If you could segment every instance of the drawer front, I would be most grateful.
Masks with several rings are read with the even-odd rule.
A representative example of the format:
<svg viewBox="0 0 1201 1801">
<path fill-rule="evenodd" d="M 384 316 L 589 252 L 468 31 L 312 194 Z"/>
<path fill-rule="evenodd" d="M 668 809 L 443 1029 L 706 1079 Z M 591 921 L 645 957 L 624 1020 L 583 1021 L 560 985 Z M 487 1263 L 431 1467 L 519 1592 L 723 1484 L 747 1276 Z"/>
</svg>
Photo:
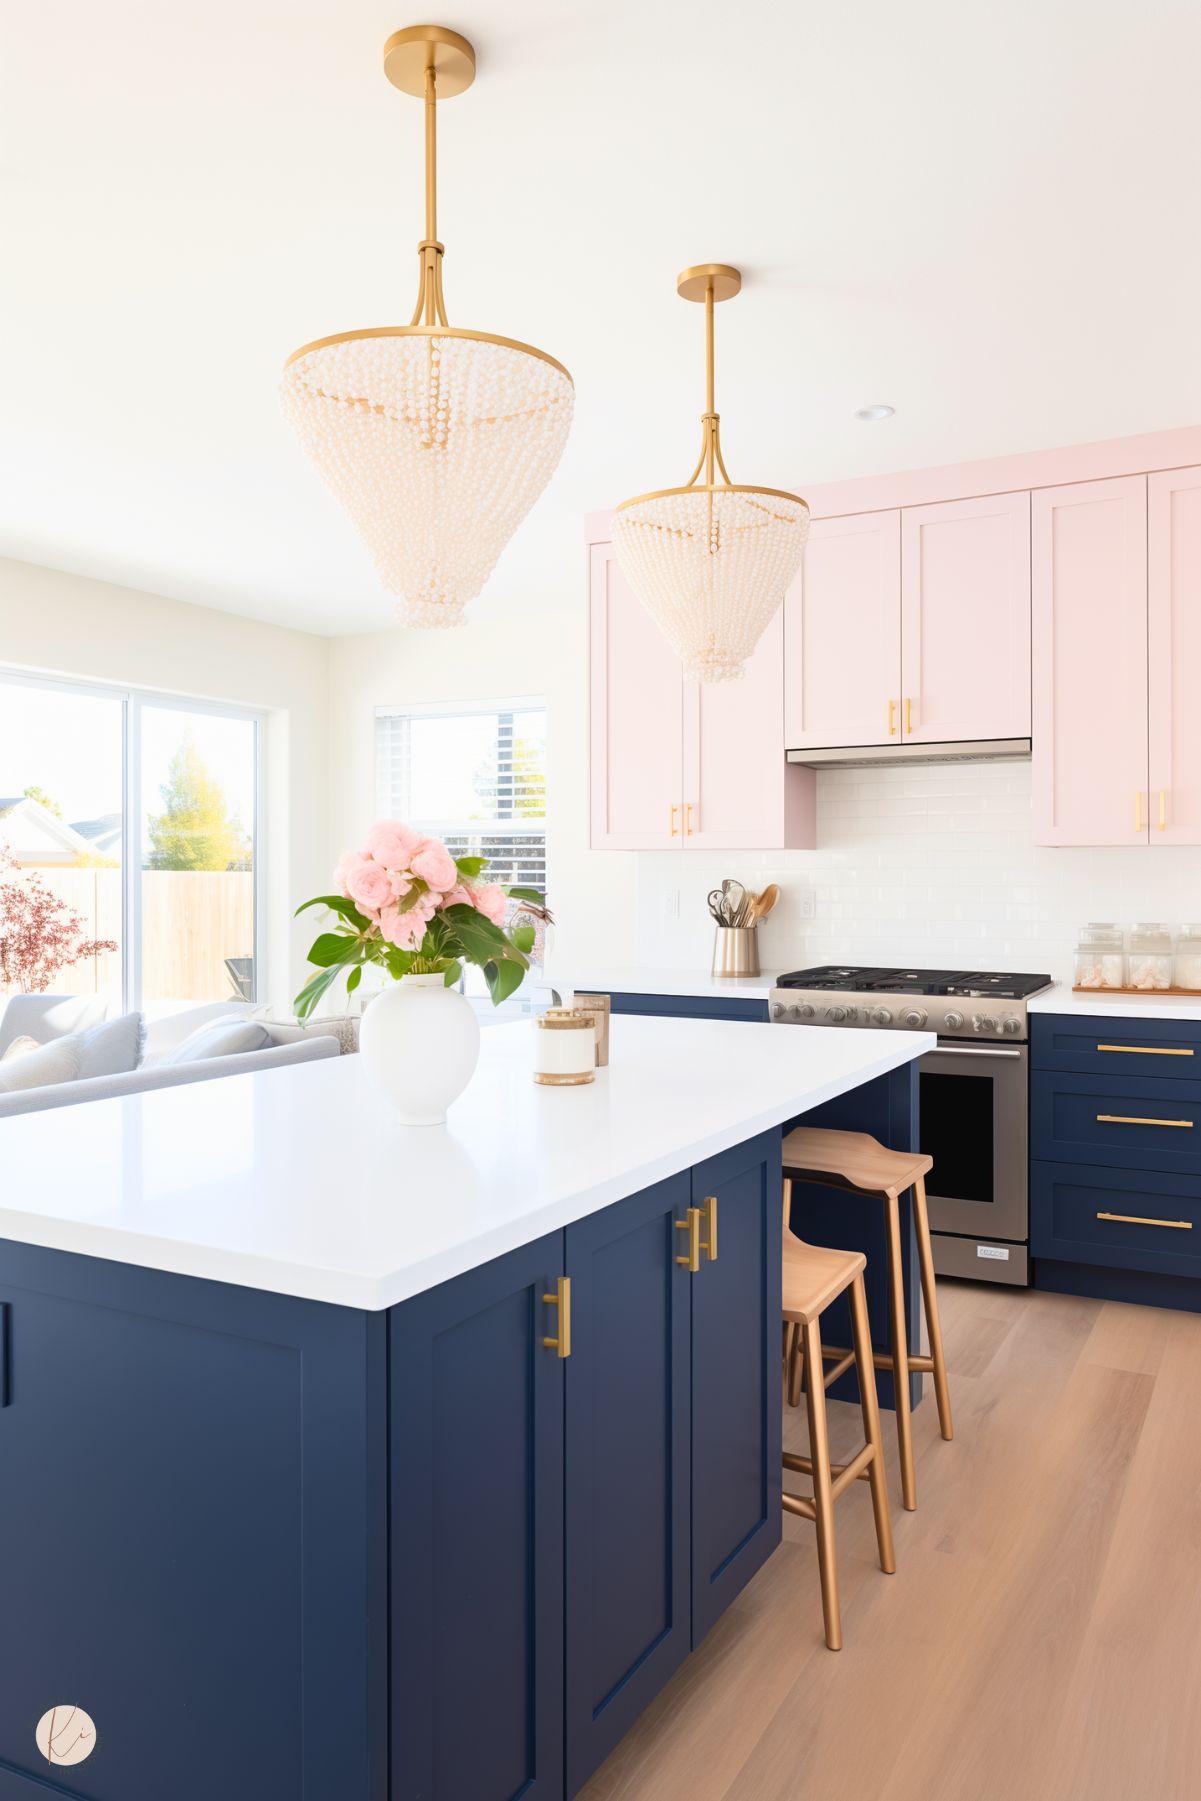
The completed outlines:
<svg viewBox="0 0 1201 1801">
<path fill-rule="evenodd" d="M 1031 1250 L 1034 1257 L 1201 1278 L 1201 1181 L 1191 1177 L 1035 1161 L 1031 1167 Z"/>
<path fill-rule="evenodd" d="M 611 993 L 611 1014 L 625 1014 L 655 1017 L 669 1017 L 742 1020 L 766 1023 L 769 1018 L 768 1001 L 747 998 L 658 995 L 635 993 Z"/>
<path fill-rule="evenodd" d="M 1088 1018 L 1071 1015 L 1034 1015 L 1031 1019 L 1031 1066 L 1035 1069 L 1074 1071 L 1120 1080 L 1132 1076 L 1155 1081 L 1201 1080 L 1201 1022 L 1191 1021 Z"/>
<path fill-rule="evenodd" d="M 1035 1071 L 1031 1083 L 1031 1153 L 1037 1159 L 1108 1165 L 1125 1169 L 1201 1175 L 1201 1081 L 1160 1082 L 1140 1079 L 1108 1080 L 1096 1076 Z"/>
</svg>

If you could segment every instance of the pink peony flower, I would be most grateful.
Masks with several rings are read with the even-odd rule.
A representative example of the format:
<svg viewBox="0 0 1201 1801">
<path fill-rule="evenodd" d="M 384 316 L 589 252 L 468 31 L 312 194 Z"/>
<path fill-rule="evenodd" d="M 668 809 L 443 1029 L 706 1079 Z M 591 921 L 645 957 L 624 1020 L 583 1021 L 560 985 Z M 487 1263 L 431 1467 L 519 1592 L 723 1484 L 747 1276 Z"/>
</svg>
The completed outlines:
<svg viewBox="0 0 1201 1801">
<path fill-rule="evenodd" d="M 459 876 L 453 859 L 443 843 L 436 839 L 425 839 L 409 861 L 412 872 L 423 879 L 431 889 L 441 893 L 449 892 L 459 884 Z"/>
<path fill-rule="evenodd" d="M 483 884 L 475 888 L 473 898 L 477 909 L 495 925 L 499 927 L 503 925 L 508 907 L 508 899 L 501 886 L 494 884 Z"/>
<path fill-rule="evenodd" d="M 340 891 L 347 898 L 353 898 L 347 885 L 349 873 L 368 861 L 360 851 L 352 851 L 345 854 L 337 864 L 334 874 L 334 880 Z"/>
<path fill-rule="evenodd" d="M 386 941 L 402 949 L 413 950 L 420 945 L 428 922 L 422 910 L 416 907 L 403 913 L 391 905 L 383 910 L 379 920 L 381 935 Z"/>
<path fill-rule="evenodd" d="M 474 906 L 474 896 L 470 889 L 460 882 L 452 889 L 441 896 L 440 903 L 443 908 L 459 905 L 465 905 Z"/>
<path fill-rule="evenodd" d="M 410 877 L 406 873 L 389 871 L 389 880 L 393 896 L 397 899 L 401 899 L 409 892 L 413 885 Z"/>
<path fill-rule="evenodd" d="M 375 914 L 391 904 L 394 898 L 391 881 L 387 870 L 379 863 L 365 857 L 348 870 L 345 878 L 346 892 L 359 908 Z"/>
<path fill-rule="evenodd" d="M 364 851 L 393 873 L 409 869 L 413 852 L 424 842 L 420 834 L 401 821 L 385 820 L 372 825 L 364 837 Z"/>
</svg>

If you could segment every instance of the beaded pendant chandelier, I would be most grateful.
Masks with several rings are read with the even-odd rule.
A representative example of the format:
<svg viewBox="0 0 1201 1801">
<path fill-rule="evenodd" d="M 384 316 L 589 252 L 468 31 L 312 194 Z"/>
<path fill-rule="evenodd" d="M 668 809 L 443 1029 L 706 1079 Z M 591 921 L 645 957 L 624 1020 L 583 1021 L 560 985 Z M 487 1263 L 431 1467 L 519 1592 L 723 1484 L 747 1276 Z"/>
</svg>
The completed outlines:
<svg viewBox="0 0 1201 1801">
<path fill-rule="evenodd" d="M 288 357 L 282 383 L 282 405 L 303 446 L 365 540 L 385 586 L 400 597 L 397 613 L 403 624 L 444 628 L 462 622 L 465 605 L 479 593 L 507 542 L 541 493 L 560 459 L 571 424 L 574 390 L 568 370 L 546 353 L 515 340 L 449 326 L 443 297 L 442 257 L 436 222 L 436 102 L 468 89 L 476 72 L 473 46 L 463 37 L 443 27 L 421 25 L 395 32 L 384 47 L 384 72 L 395 87 L 424 99 L 426 228 L 419 250 L 421 282 L 411 323 L 350 331 L 310 342 Z"/>
<path fill-rule="evenodd" d="M 615 554 L 627 581 L 677 651 L 686 673 L 708 683 L 737 679 L 799 570 L 809 525 L 809 508 L 800 497 L 783 491 L 732 484 L 722 458 L 719 417 L 714 404 L 714 305 L 739 293 L 742 279 L 737 268 L 711 263 L 684 270 L 677 279 L 677 293 L 686 300 L 704 302 L 706 325 L 706 402 L 700 458 L 686 486 L 645 494 L 619 504 L 611 521 Z"/>
</svg>

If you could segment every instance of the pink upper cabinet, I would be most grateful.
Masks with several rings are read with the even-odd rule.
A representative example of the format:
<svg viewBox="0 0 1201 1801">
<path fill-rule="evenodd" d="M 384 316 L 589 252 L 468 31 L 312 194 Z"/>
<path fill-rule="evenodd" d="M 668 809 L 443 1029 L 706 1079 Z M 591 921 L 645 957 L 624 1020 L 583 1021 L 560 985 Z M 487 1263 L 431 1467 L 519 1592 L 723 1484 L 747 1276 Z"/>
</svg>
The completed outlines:
<svg viewBox="0 0 1201 1801">
<path fill-rule="evenodd" d="M 1147 481 L 1143 475 L 1035 491 L 1032 497 L 1033 732 L 1033 794 L 1035 842 L 1054 845 L 1116 845 L 1147 842 L 1149 813 L 1147 785 Z"/>
<path fill-rule="evenodd" d="M 1149 804 L 1151 845 L 1201 844 L 1201 467 L 1152 474 L 1148 479 L 1148 590 Z"/>
<path fill-rule="evenodd" d="M 1024 491 L 904 509 L 901 518 L 901 731 L 905 741 L 919 743 L 1021 738 L 1030 736 L 1030 496 Z"/>
<path fill-rule="evenodd" d="M 767 628 L 741 680 L 715 684 L 684 681 L 684 824 L 686 849 L 755 849 L 812 848 L 815 842 L 815 772 L 786 764 L 784 757 L 784 622 L 782 608 Z"/>
<path fill-rule="evenodd" d="M 625 583 L 608 543 L 591 546 L 589 612 L 590 646 L 591 845 L 595 848 L 670 848 L 681 844 L 683 827 L 682 742 L 682 682 L 680 664 L 664 636 Z"/>
<path fill-rule="evenodd" d="M 788 748 L 822 748 L 900 742 L 900 513 L 891 511 L 815 520 L 811 525 L 802 574 L 786 599 L 786 740 Z"/>
</svg>

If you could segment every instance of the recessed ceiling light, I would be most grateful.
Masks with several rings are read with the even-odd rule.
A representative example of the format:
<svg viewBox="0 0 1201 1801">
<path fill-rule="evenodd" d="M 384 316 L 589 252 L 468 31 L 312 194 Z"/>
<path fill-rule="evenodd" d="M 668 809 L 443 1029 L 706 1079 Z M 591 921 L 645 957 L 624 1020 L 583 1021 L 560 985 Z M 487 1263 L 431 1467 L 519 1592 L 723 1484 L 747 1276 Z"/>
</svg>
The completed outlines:
<svg viewBox="0 0 1201 1801">
<path fill-rule="evenodd" d="M 886 404 L 874 404 L 855 410 L 853 417 L 861 421 L 876 421 L 885 419 L 894 415 L 896 408 Z"/>
</svg>

